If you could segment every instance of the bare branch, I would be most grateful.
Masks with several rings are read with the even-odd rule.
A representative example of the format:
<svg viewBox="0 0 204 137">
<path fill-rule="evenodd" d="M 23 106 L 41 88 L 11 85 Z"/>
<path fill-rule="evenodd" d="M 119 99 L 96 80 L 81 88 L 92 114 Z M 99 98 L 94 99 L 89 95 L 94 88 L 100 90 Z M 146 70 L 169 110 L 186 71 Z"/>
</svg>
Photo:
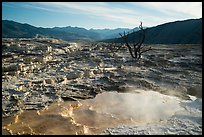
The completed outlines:
<svg viewBox="0 0 204 137">
<path fill-rule="evenodd" d="M 116 52 L 122 48 L 123 44 L 121 44 L 121 45 L 116 51 Z"/>
<path fill-rule="evenodd" d="M 125 30 L 124 32 L 124 36 L 122 36 L 123 35 L 119 33 L 119 34 L 121 37 L 122 38 L 124 39 L 126 46 L 127 46 L 132 58 L 135 58 L 132 52 L 132 49 L 128 43 L 128 35 L 125 34 Z"/>
<path fill-rule="evenodd" d="M 147 52 L 148 51 L 153 49 L 151 47 L 145 50 L 140 52 L 141 53 Z"/>
<path fill-rule="evenodd" d="M 138 42 L 136 43 L 135 41 L 136 33 L 134 33 L 134 29 L 132 34 L 133 36 L 133 44 L 129 44 L 128 41 L 129 31 L 126 35 L 125 30 L 123 36 L 120 32 L 119 34 L 124 41 L 126 46 L 127 46 L 132 58 L 139 59 L 141 58 L 141 54 L 150 50 L 151 50 L 151 47 L 147 49 L 144 49 L 145 45 L 143 44 L 145 39 L 145 30 L 147 29 L 143 29 L 142 22 L 141 22 L 139 26 L 139 29 L 141 30 L 137 31 L 141 34 Z M 120 46 L 117 51 L 122 47 L 123 46 Z M 133 46 L 133 52 L 131 47 L 131 46 Z"/>
</svg>

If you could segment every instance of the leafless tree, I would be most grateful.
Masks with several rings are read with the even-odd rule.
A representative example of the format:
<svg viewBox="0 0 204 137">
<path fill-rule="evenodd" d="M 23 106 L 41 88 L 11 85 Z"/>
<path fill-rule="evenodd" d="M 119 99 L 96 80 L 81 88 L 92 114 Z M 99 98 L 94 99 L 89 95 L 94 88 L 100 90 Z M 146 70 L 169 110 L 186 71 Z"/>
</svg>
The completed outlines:
<svg viewBox="0 0 204 137">
<path fill-rule="evenodd" d="M 139 27 L 140 30 L 138 31 L 141 32 L 141 36 L 138 42 L 135 42 L 135 36 L 136 32 L 134 35 L 133 39 L 133 43 L 131 45 L 128 41 L 129 32 L 127 35 L 124 30 L 124 32 L 123 36 L 120 32 L 119 34 L 124 41 L 126 46 L 127 46 L 128 49 L 132 58 L 139 59 L 141 58 L 142 53 L 146 52 L 152 49 L 150 48 L 152 47 L 147 48 L 143 43 L 145 38 L 145 29 L 143 29 L 142 25 L 142 21 Z M 117 51 L 121 48 L 122 47 L 119 47 Z"/>
</svg>

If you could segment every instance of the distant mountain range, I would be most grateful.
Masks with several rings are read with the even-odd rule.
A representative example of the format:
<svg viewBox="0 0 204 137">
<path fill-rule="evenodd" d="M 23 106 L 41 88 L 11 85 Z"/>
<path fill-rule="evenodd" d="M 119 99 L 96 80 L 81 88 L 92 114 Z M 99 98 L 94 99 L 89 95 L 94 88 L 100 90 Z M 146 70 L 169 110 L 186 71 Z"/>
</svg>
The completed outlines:
<svg viewBox="0 0 204 137">
<path fill-rule="evenodd" d="M 130 31 L 131 29 L 124 28 L 112 29 L 92 29 L 88 30 L 84 28 L 74 27 L 69 26 L 65 27 L 44 28 L 40 27 L 36 27 L 28 24 L 24 24 L 12 21 L 7 20 L 3 20 L 2 23 L 2 37 L 5 38 L 32 38 L 36 36 L 37 34 L 42 36 L 49 37 L 59 38 L 65 40 L 74 41 L 83 40 L 87 40 L 89 41 L 107 39 L 114 38 L 118 37 L 120 32 L 126 31 Z"/>
<path fill-rule="evenodd" d="M 34 38 L 37 34 L 41 36 L 48 37 L 59 38 L 64 40 L 73 41 L 93 41 L 116 42 L 123 42 L 123 40 L 119 37 L 119 33 L 129 32 L 128 39 L 129 42 L 133 42 L 133 37 L 137 41 L 140 37 L 140 32 L 138 28 L 139 27 L 135 27 L 133 33 L 133 29 L 124 28 L 110 29 L 90 29 L 88 30 L 84 28 L 74 27 L 69 26 L 65 27 L 44 28 L 40 27 L 36 27 L 28 24 L 24 24 L 12 21 L 6 20 L 2 20 L 2 38 Z M 202 18 L 198 19 L 190 19 L 188 20 L 171 22 L 160 25 L 153 27 L 148 28 L 146 31 L 145 39 L 144 43 L 149 44 L 202 44 Z"/>
<path fill-rule="evenodd" d="M 149 44 L 201 44 L 202 42 L 202 18 L 198 19 L 192 19 L 180 21 L 171 22 L 160 25 L 154 27 L 148 28 L 145 32 L 145 38 L 144 43 Z M 140 37 L 140 31 L 138 31 L 128 35 L 128 40 L 129 42 L 138 41 Z M 114 38 L 116 39 L 112 39 L 104 40 L 104 42 L 124 42 L 123 39 L 119 38 Z"/>
<path fill-rule="evenodd" d="M 132 29 L 124 28 L 118 28 L 116 29 L 90 29 L 91 32 L 99 33 L 100 35 L 100 39 L 104 39 L 115 38 L 119 37 L 119 33 L 123 33 L 125 30 L 125 32 L 129 32 L 133 30 Z M 134 28 L 135 31 L 137 31 L 140 29 L 138 28 Z"/>
</svg>

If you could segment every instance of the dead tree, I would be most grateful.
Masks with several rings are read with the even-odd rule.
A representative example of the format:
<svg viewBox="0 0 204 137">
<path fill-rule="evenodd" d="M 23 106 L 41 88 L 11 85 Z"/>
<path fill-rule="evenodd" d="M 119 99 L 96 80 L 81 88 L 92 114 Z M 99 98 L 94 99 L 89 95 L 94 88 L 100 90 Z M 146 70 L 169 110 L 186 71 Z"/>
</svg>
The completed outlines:
<svg viewBox="0 0 204 137">
<path fill-rule="evenodd" d="M 131 45 L 128 41 L 129 32 L 127 35 L 124 30 L 124 32 L 123 36 L 120 32 L 119 34 L 124 41 L 126 46 L 127 46 L 128 49 L 132 58 L 134 58 L 138 60 L 141 58 L 142 53 L 146 52 L 152 49 L 150 48 L 152 47 L 147 48 L 146 49 L 144 44 L 143 44 L 145 37 L 145 31 L 142 26 L 142 21 L 139 27 L 140 30 L 139 31 L 141 34 L 141 36 L 138 42 L 135 42 L 135 35 L 136 33 L 132 35 L 134 35 L 133 38 L 133 42 Z M 120 46 L 119 49 L 121 48 Z"/>
</svg>

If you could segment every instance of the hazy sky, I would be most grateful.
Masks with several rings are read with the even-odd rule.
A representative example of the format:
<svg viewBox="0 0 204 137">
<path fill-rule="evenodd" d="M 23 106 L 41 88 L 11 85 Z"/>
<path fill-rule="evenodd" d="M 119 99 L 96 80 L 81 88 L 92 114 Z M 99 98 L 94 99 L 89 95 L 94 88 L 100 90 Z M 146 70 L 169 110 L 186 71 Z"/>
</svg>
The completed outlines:
<svg viewBox="0 0 204 137">
<path fill-rule="evenodd" d="M 2 19 L 13 20 L 22 23 L 27 23 L 39 27 L 51 27 L 60 26 L 58 27 L 72 26 L 83 27 L 87 29 L 94 28 L 132 28 L 140 26 L 140 21 L 142 21 L 144 26 L 149 27 L 159 25 L 165 23 L 179 20 L 192 19 L 202 18 L 202 2 L 2 2 Z"/>
</svg>

